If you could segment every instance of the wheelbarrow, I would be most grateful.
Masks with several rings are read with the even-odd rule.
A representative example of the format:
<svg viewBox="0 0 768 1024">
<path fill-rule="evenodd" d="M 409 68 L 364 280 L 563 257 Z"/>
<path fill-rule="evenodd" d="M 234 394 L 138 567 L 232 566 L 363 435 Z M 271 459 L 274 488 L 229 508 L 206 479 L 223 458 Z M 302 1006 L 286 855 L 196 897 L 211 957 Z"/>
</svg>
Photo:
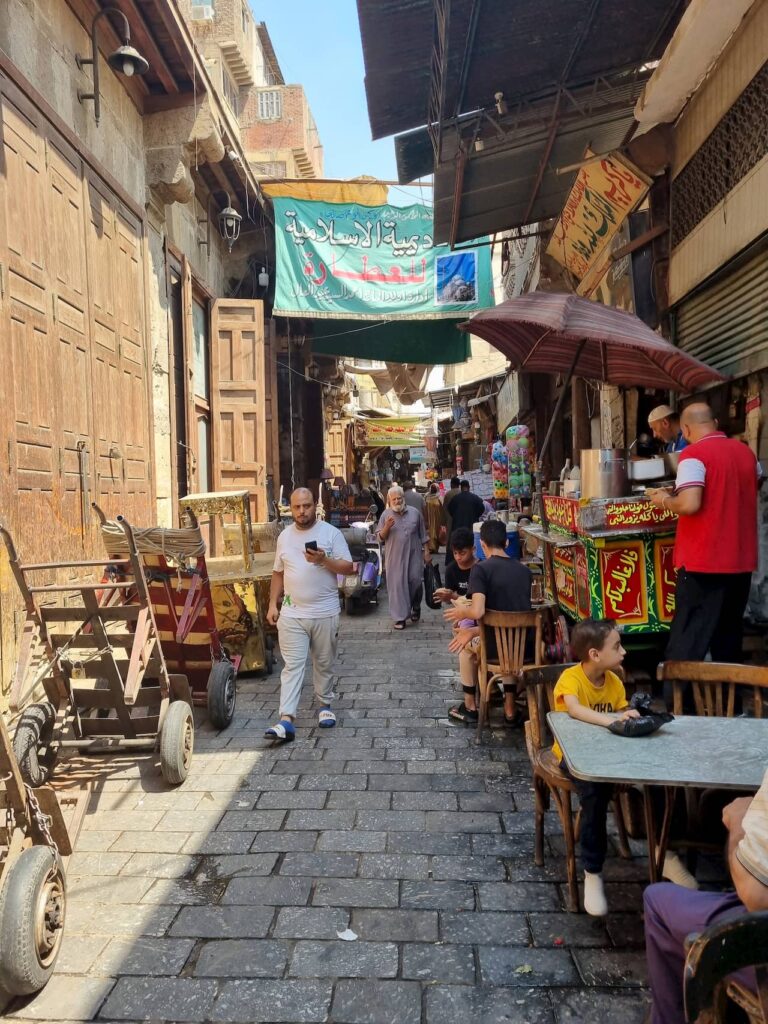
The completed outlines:
<svg viewBox="0 0 768 1024">
<path fill-rule="evenodd" d="M 48 787 L 32 789 L 23 780 L 4 719 L 0 715 L 0 809 L 4 812 L 0 817 L 0 987 L 12 996 L 30 995 L 44 987 L 53 971 L 62 941 L 66 907 L 66 883 L 63 859 L 72 853 L 71 841 L 55 793 Z"/>
<path fill-rule="evenodd" d="M 182 674 L 189 682 L 193 704 L 207 707 L 209 720 L 216 729 L 228 728 L 234 716 L 236 703 L 236 675 L 242 659 L 241 651 L 251 628 L 250 615 L 233 587 L 225 588 L 211 578 L 205 554 L 205 543 L 198 526 L 185 529 L 153 528 L 133 529 L 133 537 L 146 580 L 148 595 L 169 672 Z M 127 551 L 126 535 L 117 522 L 109 522 L 94 502 L 92 507 L 99 518 L 104 546 L 122 580 L 129 577 L 124 569 L 119 568 L 118 561 Z M 136 600 L 136 589 L 124 593 L 124 602 Z"/>
<path fill-rule="evenodd" d="M 21 564 L 9 532 L 0 524 L 0 532 L 8 552 L 10 566 L 27 610 L 14 691 L 34 691 L 41 683 L 47 700 L 27 706 L 18 721 L 13 744 L 23 780 L 35 788 L 50 779 L 60 753 L 70 750 L 97 754 L 123 748 L 158 749 L 163 777 L 171 784 L 183 783 L 189 770 L 194 744 L 194 726 L 189 685 L 185 675 L 168 673 L 143 569 L 130 524 L 122 516 L 116 519 L 125 536 L 126 559 Z M 30 582 L 41 574 L 64 570 L 77 578 L 65 583 L 49 584 Z M 43 663 L 32 679 L 35 652 L 42 656 Z M 102 582 L 89 582 L 95 577 L 102 577 Z M 132 591 L 130 604 L 123 600 Z"/>
<path fill-rule="evenodd" d="M 274 667 L 274 637 L 277 631 L 267 623 L 269 582 L 274 561 L 274 550 L 279 524 L 255 524 L 251 523 L 249 491 L 243 490 L 232 492 L 213 492 L 189 495 L 179 500 L 181 522 L 184 527 L 198 528 L 198 520 L 208 516 L 210 532 L 223 539 L 223 554 L 208 555 L 206 561 L 216 619 L 225 637 L 225 645 L 232 655 L 240 658 L 239 672 L 258 672 L 268 676 Z"/>
</svg>

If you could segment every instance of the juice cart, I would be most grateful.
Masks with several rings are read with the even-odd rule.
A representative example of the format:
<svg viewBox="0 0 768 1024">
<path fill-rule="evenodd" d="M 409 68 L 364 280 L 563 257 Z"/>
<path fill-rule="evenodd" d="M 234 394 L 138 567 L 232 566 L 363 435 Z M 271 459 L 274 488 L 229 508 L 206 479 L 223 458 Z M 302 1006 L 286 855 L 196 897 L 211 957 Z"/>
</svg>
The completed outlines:
<svg viewBox="0 0 768 1024">
<path fill-rule="evenodd" d="M 261 539 L 255 546 L 269 546 L 270 525 L 265 529 L 251 521 L 249 491 L 244 490 L 231 492 L 212 492 L 189 495 L 181 499 L 179 504 L 182 523 L 191 519 L 190 526 L 201 518 L 217 517 L 225 554 L 206 556 L 206 562 L 213 598 L 216 621 L 227 649 L 233 657 L 240 657 L 239 671 L 271 673 L 274 663 L 272 630 L 266 622 L 270 579 L 274 558 L 274 551 L 254 551 L 254 534 Z"/>
<path fill-rule="evenodd" d="M 645 497 L 631 497 L 581 500 L 573 498 L 543 495 L 548 530 L 534 524 L 520 528 L 550 549 L 545 554 L 545 587 L 547 593 L 570 619 L 577 620 L 589 617 L 616 619 L 626 637 L 650 640 L 657 634 L 667 634 L 674 614 L 676 573 L 673 562 L 676 516 L 655 506 Z"/>
</svg>

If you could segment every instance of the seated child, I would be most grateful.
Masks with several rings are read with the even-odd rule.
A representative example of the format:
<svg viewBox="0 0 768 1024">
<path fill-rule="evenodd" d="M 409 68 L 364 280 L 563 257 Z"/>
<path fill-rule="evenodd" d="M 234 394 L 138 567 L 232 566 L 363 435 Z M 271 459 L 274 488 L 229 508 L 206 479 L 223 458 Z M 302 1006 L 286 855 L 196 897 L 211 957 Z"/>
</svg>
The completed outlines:
<svg viewBox="0 0 768 1024">
<path fill-rule="evenodd" d="M 572 654 L 579 664 L 565 670 L 557 682 L 554 692 L 556 711 L 568 711 L 571 717 L 598 726 L 609 727 L 614 720 L 639 717 L 639 712 L 627 709 L 627 699 L 622 681 L 615 671 L 622 665 L 625 653 L 615 621 L 586 619 L 574 626 L 571 638 Z M 585 872 L 584 885 L 584 904 L 587 914 L 604 917 L 608 910 L 602 879 L 602 871 L 607 849 L 607 834 L 606 825 L 608 806 L 612 796 L 611 784 L 587 782 L 573 778 L 581 806 L 580 853 Z M 559 746 L 555 743 L 553 752 L 563 771 L 571 777 L 563 760 Z"/>
</svg>

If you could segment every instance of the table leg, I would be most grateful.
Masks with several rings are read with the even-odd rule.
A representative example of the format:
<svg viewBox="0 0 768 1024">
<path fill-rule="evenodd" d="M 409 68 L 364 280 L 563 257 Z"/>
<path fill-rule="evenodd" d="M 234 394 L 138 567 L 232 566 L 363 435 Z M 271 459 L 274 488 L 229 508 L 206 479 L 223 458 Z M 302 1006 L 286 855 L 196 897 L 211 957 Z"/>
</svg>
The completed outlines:
<svg viewBox="0 0 768 1024">
<path fill-rule="evenodd" d="M 663 787 L 664 799 L 664 808 L 660 834 L 657 839 L 655 813 L 652 796 L 652 787 L 644 786 L 643 792 L 649 866 L 649 877 L 652 884 L 660 880 L 668 845 L 675 791 L 674 787 Z"/>
</svg>

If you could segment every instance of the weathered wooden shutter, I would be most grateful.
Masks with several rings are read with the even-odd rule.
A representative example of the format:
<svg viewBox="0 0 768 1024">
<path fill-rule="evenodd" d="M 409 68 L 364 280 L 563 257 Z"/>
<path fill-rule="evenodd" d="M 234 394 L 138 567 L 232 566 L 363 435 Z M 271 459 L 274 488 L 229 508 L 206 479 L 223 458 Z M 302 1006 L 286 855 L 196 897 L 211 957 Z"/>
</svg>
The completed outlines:
<svg viewBox="0 0 768 1024">
<path fill-rule="evenodd" d="M 213 477 L 215 490 L 232 490 L 248 488 L 252 495 L 252 513 L 256 521 L 266 521 L 268 512 L 266 489 L 268 442 L 267 438 L 263 302 L 256 300 L 216 299 L 212 305 L 212 327 L 211 331 L 212 361 Z"/>
</svg>

